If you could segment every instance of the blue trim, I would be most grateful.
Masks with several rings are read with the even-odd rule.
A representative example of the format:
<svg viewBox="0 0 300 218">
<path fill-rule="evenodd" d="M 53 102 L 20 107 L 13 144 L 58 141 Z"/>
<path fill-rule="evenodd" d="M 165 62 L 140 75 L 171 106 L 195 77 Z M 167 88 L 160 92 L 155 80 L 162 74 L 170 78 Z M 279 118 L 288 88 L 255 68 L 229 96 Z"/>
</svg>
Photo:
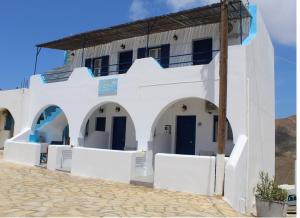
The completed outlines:
<svg viewBox="0 0 300 218">
<path fill-rule="evenodd" d="M 46 84 L 46 82 L 44 77 L 41 73 L 40 75 L 40 79 L 43 84 Z"/>
<path fill-rule="evenodd" d="M 94 78 L 95 77 L 91 69 L 89 68 L 87 68 L 89 75 Z"/>
<path fill-rule="evenodd" d="M 49 115 L 46 119 L 41 121 L 40 123 L 35 125 L 35 130 L 42 128 L 43 126 L 53 121 L 56 117 L 60 115 L 62 111 L 60 108 L 56 108 L 56 110 Z"/>
<path fill-rule="evenodd" d="M 248 9 L 249 13 L 250 13 L 252 18 L 251 17 L 250 29 L 248 37 L 244 40 L 242 44 L 245 46 L 249 45 L 250 43 L 255 37 L 257 33 L 257 6 L 253 4 L 251 4 Z"/>
<path fill-rule="evenodd" d="M 68 58 L 67 51 L 64 51 L 64 66 L 67 62 Z"/>
<path fill-rule="evenodd" d="M 37 135 L 33 134 L 30 134 L 29 137 L 29 142 L 36 143 L 34 142 L 38 142 L 38 138 Z"/>
</svg>

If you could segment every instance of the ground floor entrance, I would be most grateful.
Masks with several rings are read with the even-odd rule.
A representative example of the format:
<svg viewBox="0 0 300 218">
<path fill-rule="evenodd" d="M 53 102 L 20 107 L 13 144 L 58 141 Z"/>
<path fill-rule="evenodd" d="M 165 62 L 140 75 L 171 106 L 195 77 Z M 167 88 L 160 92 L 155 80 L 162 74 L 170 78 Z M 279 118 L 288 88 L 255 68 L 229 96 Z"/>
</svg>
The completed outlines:
<svg viewBox="0 0 300 218">
<path fill-rule="evenodd" d="M 176 154 L 194 155 L 195 153 L 195 146 L 196 126 L 196 116 L 177 116 L 176 141 Z"/>
<path fill-rule="evenodd" d="M 113 126 L 112 143 L 112 150 L 124 150 L 126 137 L 126 117 L 113 117 Z"/>
</svg>

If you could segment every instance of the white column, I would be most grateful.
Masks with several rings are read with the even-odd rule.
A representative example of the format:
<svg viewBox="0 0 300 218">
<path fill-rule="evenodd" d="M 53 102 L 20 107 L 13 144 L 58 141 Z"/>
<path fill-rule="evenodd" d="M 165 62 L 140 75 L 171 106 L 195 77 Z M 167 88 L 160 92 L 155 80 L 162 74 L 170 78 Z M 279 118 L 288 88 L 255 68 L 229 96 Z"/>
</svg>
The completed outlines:
<svg viewBox="0 0 300 218">
<path fill-rule="evenodd" d="M 223 154 L 217 154 L 216 159 L 216 178 L 215 194 L 218 195 L 223 195 L 224 180 L 225 172 L 225 155 Z"/>
</svg>

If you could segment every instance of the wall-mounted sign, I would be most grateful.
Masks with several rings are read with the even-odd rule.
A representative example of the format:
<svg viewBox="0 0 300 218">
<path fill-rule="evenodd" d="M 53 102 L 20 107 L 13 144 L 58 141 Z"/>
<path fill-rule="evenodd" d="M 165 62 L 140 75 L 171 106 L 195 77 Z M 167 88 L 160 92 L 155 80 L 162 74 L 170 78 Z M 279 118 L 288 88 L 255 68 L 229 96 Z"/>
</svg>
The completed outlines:
<svg viewBox="0 0 300 218">
<path fill-rule="evenodd" d="M 105 80 L 100 80 L 99 83 L 98 92 L 98 96 L 104 96 L 115 95 L 117 94 L 118 84 L 118 79 L 109 79 Z"/>
</svg>

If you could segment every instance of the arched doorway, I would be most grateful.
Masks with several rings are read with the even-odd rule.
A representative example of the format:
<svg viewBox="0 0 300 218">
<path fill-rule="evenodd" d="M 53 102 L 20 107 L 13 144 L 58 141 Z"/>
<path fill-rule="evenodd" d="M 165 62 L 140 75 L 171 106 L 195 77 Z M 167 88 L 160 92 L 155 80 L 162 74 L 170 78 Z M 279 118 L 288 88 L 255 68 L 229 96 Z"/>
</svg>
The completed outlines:
<svg viewBox="0 0 300 218">
<path fill-rule="evenodd" d="M 69 126 L 68 121 L 65 114 L 61 108 L 55 105 L 51 105 L 42 110 L 36 117 L 32 125 L 31 132 L 29 139 L 30 142 L 34 142 L 52 144 L 65 145 L 69 144 L 70 140 L 69 135 Z"/>
<path fill-rule="evenodd" d="M 153 154 L 162 153 L 189 155 L 212 156 L 216 155 L 217 151 L 217 140 L 218 118 L 218 108 L 212 103 L 203 99 L 197 98 L 186 98 L 184 99 L 180 99 L 167 105 L 160 113 L 156 119 L 152 127 L 152 134 Z M 233 140 L 233 135 L 230 123 L 228 120 L 226 131 L 227 138 L 225 150 L 225 155 L 228 156 L 230 155 L 234 145 Z"/>
<path fill-rule="evenodd" d="M 12 138 L 14 134 L 14 129 L 15 123 L 14 119 L 12 115 L 9 111 L 8 109 L 0 109 L 0 149 L 2 149 L 6 140 Z"/>
<path fill-rule="evenodd" d="M 129 114 L 126 109 L 117 103 L 112 102 L 108 102 L 97 106 L 89 112 L 82 125 L 81 132 L 82 137 L 83 135 L 83 141 L 80 145 L 84 147 L 104 149 L 121 150 L 137 150 L 137 145 L 135 129 L 133 122 Z"/>
</svg>

